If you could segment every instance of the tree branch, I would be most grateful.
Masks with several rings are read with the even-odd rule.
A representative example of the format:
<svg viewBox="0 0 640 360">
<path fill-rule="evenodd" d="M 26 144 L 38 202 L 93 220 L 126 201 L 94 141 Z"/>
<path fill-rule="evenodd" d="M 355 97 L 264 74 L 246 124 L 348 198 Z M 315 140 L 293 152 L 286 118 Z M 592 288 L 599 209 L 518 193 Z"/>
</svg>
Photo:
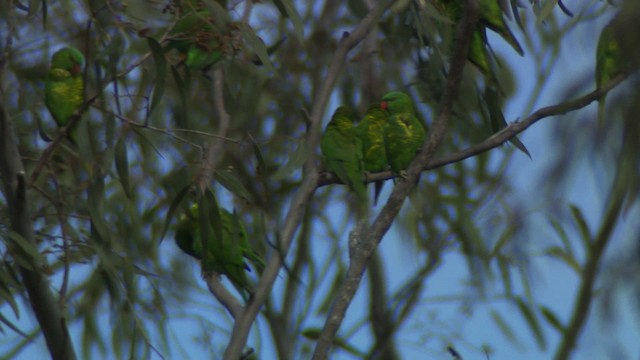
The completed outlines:
<svg viewBox="0 0 640 360">
<path fill-rule="evenodd" d="M 323 115 L 336 80 L 344 64 L 348 52 L 360 42 L 374 26 L 387 8 L 392 4 L 393 0 L 386 0 L 379 3 L 360 23 L 352 33 L 343 36 L 337 48 L 326 76 L 326 80 L 314 99 L 312 111 L 310 115 L 310 124 L 307 139 L 308 148 L 311 149 L 309 156 L 303 167 L 303 181 L 291 204 L 279 237 L 279 248 L 270 259 L 260 279 L 255 295 L 249 302 L 241 317 L 236 320 L 230 340 L 224 355 L 224 359 L 231 360 L 237 360 L 241 356 L 243 348 L 247 340 L 250 327 L 254 321 L 261 307 L 267 299 L 273 285 L 290 247 L 295 233 L 303 217 L 306 208 L 317 187 L 318 174 L 315 151 L 319 141 Z"/>
<path fill-rule="evenodd" d="M 606 247 L 611 239 L 613 230 L 622 210 L 623 206 L 629 187 L 625 182 L 630 180 L 625 177 L 624 169 L 622 169 L 625 165 L 622 159 L 610 194 L 611 200 L 603 221 L 598 232 L 595 237 L 595 241 L 590 244 L 587 253 L 587 258 L 582 270 L 582 279 L 578 293 L 573 308 L 573 313 L 569 322 L 564 332 L 561 343 L 559 345 L 554 359 L 559 360 L 569 359 L 578 339 L 581 330 L 589 315 L 591 306 L 594 300 L 594 288 L 600 263 L 605 251 Z M 632 132 L 625 132 L 625 140 L 622 147 L 621 154 L 623 158 L 626 146 L 630 142 L 636 142 L 636 139 L 629 139 Z"/>
<path fill-rule="evenodd" d="M 456 43 L 450 66 L 449 77 L 445 86 L 439 113 L 431 131 L 430 135 L 422 149 L 407 171 L 406 180 L 397 182 L 388 201 L 374 222 L 370 229 L 364 229 L 361 244 L 357 247 L 347 272 L 346 278 L 339 291 L 335 302 L 330 311 L 320 336 L 313 355 L 313 360 L 321 360 L 326 359 L 332 343 L 349 306 L 358 288 L 368 261 L 402 207 L 404 200 L 416 185 L 422 168 L 427 165 L 444 138 L 451 115 L 453 105 L 457 96 L 472 35 L 475 30 L 478 16 L 478 5 L 476 0 L 467 0 L 464 15 L 456 30 Z"/>
<path fill-rule="evenodd" d="M 22 267 L 17 262 L 17 266 L 28 294 L 29 302 L 44 335 L 52 359 L 60 359 L 71 360 L 76 358 L 64 315 L 58 306 L 50 287 L 49 280 L 42 271 L 42 264 L 19 246 L 10 246 L 9 249 L 13 256 L 18 256 L 30 263 L 30 268 Z M 4 197 L 7 201 L 11 226 L 11 230 L 20 236 L 37 251 L 37 247 L 31 221 L 27 191 L 28 185 L 20 154 L 16 142 L 17 136 L 4 104 L 5 96 L 3 81 L 0 82 L 0 172 L 2 177 Z M 0 81 L 3 74 L 3 66 L 0 70 Z"/>
</svg>

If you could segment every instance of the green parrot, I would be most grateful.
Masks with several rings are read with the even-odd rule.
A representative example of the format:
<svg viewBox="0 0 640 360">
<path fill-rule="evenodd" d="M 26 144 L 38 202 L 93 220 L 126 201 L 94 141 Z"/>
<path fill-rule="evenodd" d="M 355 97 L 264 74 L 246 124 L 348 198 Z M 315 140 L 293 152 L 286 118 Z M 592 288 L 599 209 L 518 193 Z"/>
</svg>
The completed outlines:
<svg viewBox="0 0 640 360">
<path fill-rule="evenodd" d="M 470 62 L 477 66 L 482 73 L 489 77 L 493 77 L 486 46 L 487 44 L 486 27 L 497 33 L 511 45 L 518 54 L 524 55 L 524 51 L 515 37 L 506 24 L 499 4 L 499 0 L 480 0 L 479 6 L 480 16 L 477 29 L 472 36 L 470 47 L 467 58 Z M 434 0 L 434 5 L 447 17 L 455 23 L 462 19 L 464 2 L 463 0 Z"/>
<path fill-rule="evenodd" d="M 387 119 L 387 113 L 381 108 L 379 103 L 370 105 L 364 117 L 355 128 L 356 134 L 362 143 L 363 149 L 364 170 L 371 173 L 385 171 L 388 166 L 384 143 L 384 130 Z M 377 200 L 384 184 L 384 181 L 376 181 L 374 193 L 374 205 L 377 205 Z"/>
<path fill-rule="evenodd" d="M 596 84 L 598 89 L 605 85 L 614 77 L 623 71 L 623 66 L 622 62 L 623 58 L 620 43 L 616 37 L 612 20 L 612 22 L 603 28 L 598 41 L 596 55 Z M 606 95 L 598 99 L 598 123 L 601 127 L 604 123 L 605 99 Z"/>
<path fill-rule="evenodd" d="M 45 83 L 44 92 L 44 97 L 45 103 L 55 121 L 59 127 L 63 127 L 68 123 L 75 111 L 79 109 L 83 103 L 84 89 L 84 85 L 82 75 L 82 70 L 85 60 L 83 55 L 78 49 L 70 47 L 66 47 L 55 52 L 51 59 L 50 69 Z M 69 132 L 69 138 L 75 143 L 77 127 L 75 125 Z"/>
<path fill-rule="evenodd" d="M 179 19 L 173 28 L 170 33 L 170 43 L 169 48 L 175 48 L 179 53 L 187 68 L 195 70 L 206 70 L 220 60 L 223 55 L 222 47 L 218 39 L 219 31 L 213 23 L 213 21 L 207 10 L 194 10 L 187 13 Z"/>
<path fill-rule="evenodd" d="M 382 99 L 381 108 L 387 110 L 389 115 L 384 132 L 384 142 L 387 159 L 391 168 L 394 173 L 404 177 L 406 176 L 406 170 L 415 157 L 417 152 L 424 143 L 426 136 L 426 132 L 423 124 L 415 115 L 415 111 L 411 99 L 406 93 L 395 91 L 386 94 Z"/>
<path fill-rule="evenodd" d="M 221 209 L 219 213 L 222 226 L 222 239 L 216 239 L 214 231 L 210 231 L 211 236 L 207 242 L 208 253 L 202 265 L 204 271 L 212 270 L 221 275 L 225 275 L 237 289 L 250 291 L 245 271 L 251 271 L 250 267 L 245 263 L 244 258 L 249 259 L 260 274 L 264 269 L 265 265 L 264 261 L 249 245 L 246 230 L 238 218 L 237 214 Z M 175 233 L 174 237 L 177 245 L 183 252 L 197 259 L 203 259 L 203 243 L 200 237 L 200 224 L 198 219 L 199 213 L 198 204 L 193 204 L 187 213 L 181 215 L 175 227 Z"/>
<path fill-rule="evenodd" d="M 365 202 L 367 201 L 366 187 L 363 181 L 364 160 L 362 143 L 356 134 L 353 122 L 353 116 L 352 112 L 348 107 L 340 106 L 335 111 L 321 138 L 320 144 L 322 153 L 330 170 L 336 174 L 340 180 L 356 193 L 359 199 Z"/>
</svg>

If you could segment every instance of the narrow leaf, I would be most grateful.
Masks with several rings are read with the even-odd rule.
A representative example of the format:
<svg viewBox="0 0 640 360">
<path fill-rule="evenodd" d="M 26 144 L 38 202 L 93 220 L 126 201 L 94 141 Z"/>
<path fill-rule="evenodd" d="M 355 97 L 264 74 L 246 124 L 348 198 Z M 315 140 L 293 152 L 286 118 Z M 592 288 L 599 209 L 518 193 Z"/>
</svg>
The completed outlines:
<svg viewBox="0 0 640 360">
<path fill-rule="evenodd" d="M 232 193 L 237 196 L 242 198 L 249 203 L 253 202 L 253 197 L 242 183 L 240 179 L 234 174 L 229 170 L 216 170 L 214 176 L 216 181 Z"/>
<path fill-rule="evenodd" d="M 289 159 L 289 162 L 275 172 L 272 179 L 279 180 L 289 177 L 292 173 L 300 168 L 304 163 L 308 157 L 308 149 L 305 142 L 299 142 L 297 149 L 293 153 Z"/>
<path fill-rule="evenodd" d="M 266 47 L 263 41 L 259 38 L 251 27 L 241 21 L 238 25 L 243 34 L 245 39 L 251 47 L 258 57 L 259 59 L 268 71 L 274 71 L 275 69 L 272 62 L 270 58 Z"/>
<path fill-rule="evenodd" d="M 536 317 L 534 313 L 528 306 L 520 297 L 515 300 L 519 310 L 522 315 L 528 324 L 538 344 L 541 349 L 546 349 L 546 342 L 544 334 Z"/>
<path fill-rule="evenodd" d="M 115 148 L 115 163 L 120 182 L 126 195 L 128 199 L 133 199 L 133 193 L 131 192 L 129 172 L 128 155 L 125 143 L 122 137 L 118 139 Z"/>
<path fill-rule="evenodd" d="M 554 312 L 548 307 L 543 305 L 542 304 L 539 308 L 544 318 L 548 321 L 550 325 L 554 327 L 561 335 L 565 333 L 565 328 Z"/>
<path fill-rule="evenodd" d="M 580 231 L 581 237 L 586 248 L 589 249 L 591 245 L 591 233 L 588 227 L 588 225 L 581 211 L 578 207 L 574 205 L 570 205 L 570 209 L 575 222 L 578 227 L 579 231 Z"/>
<path fill-rule="evenodd" d="M 176 196 L 171 203 L 167 214 L 159 242 L 159 244 L 162 242 L 165 235 L 169 228 L 171 221 L 174 217 L 176 210 L 179 206 L 185 196 L 190 192 L 191 186 L 189 185 L 183 188 Z"/>
<path fill-rule="evenodd" d="M 147 37 L 147 42 L 151 51 L 154 61 L 155 73 L 156 77 L 151 102 L 149 109 L 148 116 L 150 116 L 155 108 L 162 99 L 165 88 L 166 66 L 166 59 L 161 45 L 154 39 L 150 37 Z"/>
</svg>

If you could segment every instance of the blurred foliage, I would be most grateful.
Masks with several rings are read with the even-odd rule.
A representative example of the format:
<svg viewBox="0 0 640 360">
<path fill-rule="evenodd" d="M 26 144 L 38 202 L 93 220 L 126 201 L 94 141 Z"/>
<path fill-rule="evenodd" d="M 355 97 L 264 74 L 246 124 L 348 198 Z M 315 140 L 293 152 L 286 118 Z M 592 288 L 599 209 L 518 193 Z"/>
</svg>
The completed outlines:
<svg viewBox="0 0 640 360">
<path fill-rule="evenodd" d="M 190 320 L 202 331 L 195 343 L 219 357 L 232 327 L 221 306 L 212 317 L 203 284 L 189 266 L 194 260 L 176 251 L 170 225 L 165 237 L 167 213 L 182 190 L 197 188 L 207 147 L 220 129 L 211 72 L 216 69 L 224 70 L 224 103 L 231 120 L 211 187 L 222 207 L 239 212 L 256 249 L 266 258 L 278 249 L 278 235 L 287 207 L 301 180 L 301 166 L 310 151 L 305 144 L 306 121 L 340 37 L 366 16 L 369 0 L 310 2 L 286 0 L 248 4 L 242 1 L 57 1 L 3 2 L 0 6 L 0 49 L 11 51 L 1 77 L 27 172 L 33 175 L 46 144 L 39 131 L 55 137 L 57 129 L 43 102 L 42 90 L 50 56 L 63 45 L 75 46 L 86 55 L 86 98 L 97 98 L 81 120 L 78 148 L 61 143 L 28 190 L 38 244 L 36 251 L 47 259 L 44 267 L 68 314 L 68 322 L 81 328 L 81 338 L 73 339 L 81 357 L 148 358 L 150 354 L 189 353 L 189 344 L 175 344 L 174 320 Z M 338 350 L 371 358 L 395 352 L 377 346 L 394 346 L 394 337 L 404 322 L 416 321 L 416 309 L 425 308 L 425 282 L 450 254 L 462 255 L 468 268 L 467 293 L 460 294 L 461 313 L 492 299 L 507 299 L 531 330 L 531 334 L 515 334 L 509 316 L 493 308 L 492 319 L 507 338 L 517 342 L 530 335 L 541 349 L 549 345 L 550 334 L 541 328 L 543 321 L 562 333 L 568 318 L 537 302 L 531 282 L 531 250 L 559 260 L 581 276 L 599 222 L 584 217 L 581 209 L 561 200 L 536 210 L 538 199 L 523 199 L 505 174 L 515 158 L 510 144 L 486 153 L 425 173 L 396 222 L 402 245 L 421 259 L 413 275 L 402 286 L 392 288 L 381 279 L 369 297 L 386 299 L 382 309 L 372 306 L 366 318 L 348 321 L 336 342 Z M 438 110 L 452 48 L 453 24 L 428 1 L 398 1 L 390 8 L 369 37 L 350 54 L 326 114 L 342 103 L 353 106 L 361 113 L 388 90 L 401 90 L 411 93 L 428 128 Z M 281 359 L 308 357 L 320 324 L 315 319 L 325 316 L 348 266 L 347 238 L 353 224 L 344 186 L 330 185 L 315 192 L 279 280 L 262 314 L 271 332 L 250 338 L 249 346 L 261 346 L 258 338 L 272 342 Z M 573 10 L 573 20 L 552 1 L 531 1 L 533 8 L 517 8 L 518 1 L 502 2 L 503 10 L 511 28 L 524 27 L 515 33 L 536 66 L 526 71 L 505 59 L 503 53 L 490 51 L 499 90 L 487 98 L 487 88 L 495 86 L 468 62 L 449 133 L 438 154 L 449 154 L 485 140 L 506 124 L 501 110 L 518 91 L 529 91 L 529 109 L 517 110 L 525 117 L 552 77 L 553 62 L 562 55 L 561 40 L 592 19 L 612 14 L 604 3 Z M 622 190 L 626 201 L 621 216 L 637 213 L 640 171 L 637 79 L 633 78 L 608 96 L 609 125 L 598 129 L 595 119 L 579 111 L 556 123 L 550 142 L 558 154 L 539 193 L 557 200 L 573 185 L 573 166 L 586 163 L 598 169 L 602 180 L 602 203 Z M 168 45 L 183 8 L 204 8 L 222 56 L 203 71 L 184 67 L 184 55 Z M 14 267 L 22 260 L 9 256 L 11 244 L 22 244 L 9 231 L 6 202 L 0 197 L 0 234 L 4 241 L 0 271 L 0 330 L 16 337 L 38 330 L 15 326 L 25 293 Z M 605 275 L 634 284 L 638 294 L 638 226 L 621 236 L 636 239 L 624 252 L 625 262 L 613 262 Z M 530 223 L 532 210 L 548 216 L 550 232 L 557 237 L 533 248 L 528 240 L 541 236 Z M 371 327 L 378 343 L 364 349 L 353 346 L 349 336 Z M 591 82 L 564 78 L 575 87 L 558 97 L 558 102 L 594 88 Z M 427 338 L 451 342 L 458 334 L 434 325 L 424 330 Z M 535 72 L 537 84 L 521 84 L 515 79 L 518 71 Z M 2 355 L 6 358 L 32 345 L 25 340 Z M 639 14 L 633 0 L 620 4 L 626 14 Z M 628 33 L 640 33 L 631 15 L 624 18 Z M 638 59 L 638 48 L 625 44 L 626 57 Z M 607 294 L 614 297 L 619 282 L 613 281 Z M 207 310 L 203 313 L 190 313 L 192 303 Z M 475 344 L 475 351 L 489 351 L 487 344 Z M 384 269 L 384 262 L 377 261 L 370 266 Z M 503 39 L 490 37 L 492 47 Z M 169 224 L 181 209 L 176 205 Z"/>
</svg>

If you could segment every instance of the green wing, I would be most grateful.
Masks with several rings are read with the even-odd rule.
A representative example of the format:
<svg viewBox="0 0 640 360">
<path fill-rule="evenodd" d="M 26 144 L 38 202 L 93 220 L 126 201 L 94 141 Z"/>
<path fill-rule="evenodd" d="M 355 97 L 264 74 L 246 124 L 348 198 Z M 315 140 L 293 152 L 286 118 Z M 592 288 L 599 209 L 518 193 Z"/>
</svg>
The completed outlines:
<svg viewBox="0 0 640 360">
<path fill-rule="evenodd" d="M 373 104 L 368 109 L 363 119 L 355 128 L 356 134 L 362 143 L 364 164 L 364 170 L 368 172 L 379 172 L 384 171 L 388 168 L 388 164 L 384 142 L 384 130 L 388 115 L 380 106 L 380 104 Z M 374 205 L 377 204 L 377 200 L 384 184 L 384 181 L 376 181 L 374 192 Z"/>
<path fill-rule="evenodd" d="M 336 174 L 341 181 L 348 186 L 351 190 L 355 191 L 357 196 L 363 201 L 367 201 L 366 189 L 362 179 L 364 169 L 363 158 L 362 144 L 353 126 L 353 118 L 351 110 L 341 105 L 335 112 L 324 133 L 321 138 L 321 149 L 329 169 Z"/>
<path fill-rule="evenodd" d="M 52 56 L 50 68 L 45 84 L 44 92 L 46 105 L 55 121 L 59 127 L 63 127 L 68 123 L 75 111 L 79 109 L 83 103 L 84 89 L 84 85 L 82 77 L 82 70 L 85 60 L 81 52 L 74 48 L 66 47 L 59 50 Z M 74 140 L 76 127 L 70 130 L 70 138 Z"/>
<path fill-rule="evenodd" d="M 388 110 L 389 116 L 385 127 L 384 140 L 387 158 L 390 166 L 393 172 L 402 176 L 415 157 L 417 152 L 424 143 L 426 136 L 426 132 L 422 123 L 415 115 L 415 111 L 411 99 L 407 94 L 400 92 L 390 92 L 383 97 L 382 107 Z"/>
</svg>

